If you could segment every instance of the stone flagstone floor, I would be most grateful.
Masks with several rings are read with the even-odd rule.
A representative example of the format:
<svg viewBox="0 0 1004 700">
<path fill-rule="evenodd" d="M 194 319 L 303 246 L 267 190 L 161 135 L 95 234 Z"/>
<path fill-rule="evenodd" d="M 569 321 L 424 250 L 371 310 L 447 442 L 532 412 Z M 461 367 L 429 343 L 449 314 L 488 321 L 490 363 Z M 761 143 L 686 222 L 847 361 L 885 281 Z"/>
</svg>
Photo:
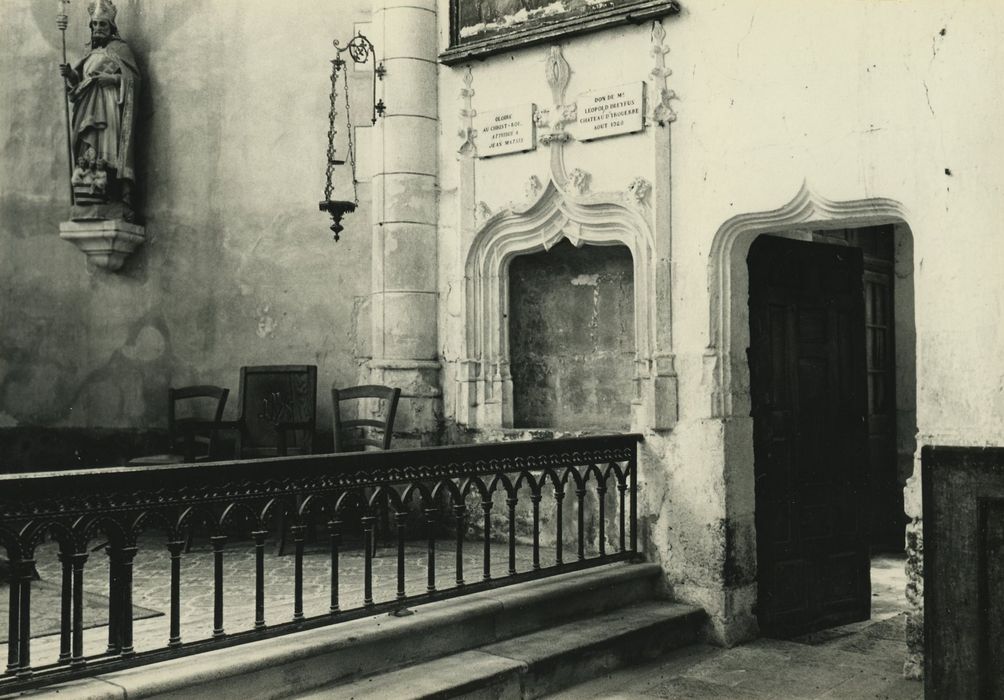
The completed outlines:
<svg viewBox="0 0 1004 700">
<path fill-rule="evenodd" d="M 161 536 L 142 536 L 134 563 L 134 604 L 164 614 L 134 621 L 134 645 L 138 653 L 165 647 L 169 636 L 170 556 Z M 197 542 L 181 561 L 181 633 L 184 643 L 211 638 L 213 622 L 213 553 L 208 542 Z M 254 628 L 254 545 L 250 540 L 228 542 L 224 559 L 224 611 L 226 632 L 233 633 Z M 267 543 L 265 565 L 266 623 L 290 622 L 293 614 L 294 559 L 290 542 L 285 556 L 277 556 L 274 542 Z M 330 601 L 330 561 L 325 537 L 319 537 L 319 543 L 308 545 L 304 558 L 304 612 L 307 617 L 327 613 Z M 342 611 L 362 607 L 364 557 L 358 540 L 347 538 L 339 559 L 339 601 Z M 393 601 L 396 593 L 396 543 L 379 545 L 373 562 L 375 602 Z M 427 550 L 425 542 L 410 542 L 406 549 L 406 594 L 425 593 L 427 582 Z M 436 543 L 436 585 L 439 590 L 455 587 L 455 542 L 444 538 Z M 84 574 L 86 593 L 108 596 L 107 558 L 100 550 L 91 554 Z M 56 543 L 45 543 L 36 550 L 37 567 L 42 580 L 58 585 L 61 576 Z M 60 635 L 32 636 L 32 665 L 37 667 L 57 661 Z M 464 543 L 464 576 L 467 581 L 481 581 L 483 544 L 480 540 Z M 103 653 L 107 644 L 107 624 L 101 624 L 84 630 L 85 656 Z M 496 579 L 505 576 L 508 566 L 508 546 L 504 543 L 492 543 L 491 573 Z M 530 571 L 532 562 L 532 547 L 517 545 L 517 572 Z M 6 659 L 7 615 L 0 622 L 0 658 Z M 541 547 L 541 564 L 546 567 L 554 562 L 555 549 Z M 575 555 L 566 548 L 566 562 Z M 6 585 L 0 595 L 7 596 Z"/>
<path fill-rule="evenodd" d="M 620 670 L 547 697 L 557 700 L 598 700 L 667 698 L 694 700 L 809 700 L 833 699 L 850 700 L 920 700 L 923 696 L 923 683 L 903 679 L 903 665 L 906 653 L 904 623 L 906 610 L 904 557 L 878 556 L 872 560 L 872 616 L 870 620 L 828 630 L 792 640 L 761 639 L 730 649 L 699 645 L 680 650 L 664 658 Z"/>
</svg>

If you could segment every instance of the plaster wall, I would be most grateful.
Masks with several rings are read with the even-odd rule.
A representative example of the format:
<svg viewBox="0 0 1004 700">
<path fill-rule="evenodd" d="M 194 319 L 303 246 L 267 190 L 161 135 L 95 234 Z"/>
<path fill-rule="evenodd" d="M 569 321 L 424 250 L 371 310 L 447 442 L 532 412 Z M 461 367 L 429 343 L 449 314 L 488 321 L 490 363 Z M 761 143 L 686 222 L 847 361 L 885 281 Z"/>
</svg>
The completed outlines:
<svg viewBox="0 0 1004 700">
<path fill-rule="evenodd" d="M 671 261 L 672 283 L 669 337 L 678 380 L 679 421 L 671 431 L 648 431 L 641 489 L 650 554 L 663 564 L 675 594 L 706 606 L 721 641 L 734 641 L 755 632 L 756 558 L 748 387 L 720 385 L 721 362 L 744 362 L 745 346 L 731 347 L 732 357 L 716 356 L 713 308 L 746 305 L 745 298 L 721 299 L 712 279 L 716 235 L 751 213 L 775 211 L 792 202 L 886 201 L 885 209 L 861 206 L 854 221 L 841 220 L 840 207 L 812 206 L 777 223 L 778 231 L 898 222 L 909 230 L 913 243 L 911 276 L 916 314 L 916 405 L 918 444 L 984 444 L 1004 441 L 1004 358 L 1001 354 L 1004 301 L 1004 241 L 999 234 L 1004 168 L 998 126 L 1004 113 L 999 36 L 1004 26 L 1004 9 L 992 3 L 781 1 L 732 0 L 685 5 L 680 16 L 665 19 L 676 121 L 666 131 L 652 124 L 641 134 L 567 145 L 565 163 L 591 173 L 591 191 L 620 191 L 637 175 L 653 181 L 652 205 L 660 262 Z M 463 136 L 441 147 L 440 322 L 448 417 L 457 414 L 450 378 L 463 354 L 463 261 L 478 226 L 479 201 L 492 212 L 522 198 L 530 175 L 547 182 L 548 149 L 469 162 L 456 158 Z M 572 70 L 568 101 L 581 91 L 649 78 L 653 63 L 649 25 L 569 38 L 560 46 Z M 473 107 L 480 110 L 530 102 L 551 104 L 543 70 L 547 47 L 530 47 L 469 64 Z M 446 127 L 461 108 L 466 65 L 440 72 L 440 111 Z M 908 485 L 907 514 L 920 518 L 919 481 Z M 750 231 L 728 264 L 742 266 L 755 233 Z M 730 411 L 719 410 L 714 399 L 724 392 L 740 399 Z M 441 2 L 440 46 L 446 42 L 446 1 Z M 657 216 L 668 196 L 672 208 L 669 219 Z"/>
<path fill-rule="evenodd" d="M 87 269 L 83 255 L 58 237 L 58 223 L 69 216 L 67 170 L 55 4 L 10 0 L 4 3 L 0 128 L 0 274 L 4 288 L 0 304 L 0 426 L 137 430 L 164 426 L 166 386 L 209 382 L 232 388 L 228 417 L 235 417 L 239 366 L 253 364 L 318 364 L 320 427 L 331 425 L 327 386 L 357 383 L 357 366 L 369 355 L 370 227 L 369 184 L 359 184 L 360 209 L 348 217 L 340 243 L 332 241 L 326 215 L 316 209 L 323 192 L 333 37 L 345 41 L 370 12 L 369 0 L 339 0 L 337 14 L 327 5 L 297 0 L 280 6 L 256 0 L 242 3 L 120 0 L 117 25 L 146 70 L 141 136 L 142 206 L 150 239 L 117 274 Z M 370 71 L 348 71 L 355 122 L 369 126 Z M 82 54 L 87 35 L 86 3 L 73 3 L 67 40 L 71 63 Z M 338 171 L 335 198 L 352 198 L 346 167 Z"/>
</svg>

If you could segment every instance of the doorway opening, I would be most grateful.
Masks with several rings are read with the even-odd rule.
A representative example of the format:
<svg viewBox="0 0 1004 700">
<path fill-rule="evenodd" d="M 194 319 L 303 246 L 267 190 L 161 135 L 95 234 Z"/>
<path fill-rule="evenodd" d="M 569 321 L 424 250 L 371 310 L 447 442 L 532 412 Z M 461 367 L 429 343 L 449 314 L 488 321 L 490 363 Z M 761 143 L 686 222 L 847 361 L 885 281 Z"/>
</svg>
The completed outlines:
<svg viewBox="0 0 1004 700">
<path fill-rule="evenodd" d="M 867 619 L 871 613 L 873 565 L 889 566 L 874 555 L 902 552 L 905 522 L 902 486 L 911 469 L 915 434 L 912 278 L 896 275 L 902 267 L 912 272 L 912 241 L 906 227 L 891 225 L 793 232 L 757 237 L 748 251 L 750 412 L 753 420 L 758 579 L 757 615 L 763 634 L 788 638 Z"/>
</svg>

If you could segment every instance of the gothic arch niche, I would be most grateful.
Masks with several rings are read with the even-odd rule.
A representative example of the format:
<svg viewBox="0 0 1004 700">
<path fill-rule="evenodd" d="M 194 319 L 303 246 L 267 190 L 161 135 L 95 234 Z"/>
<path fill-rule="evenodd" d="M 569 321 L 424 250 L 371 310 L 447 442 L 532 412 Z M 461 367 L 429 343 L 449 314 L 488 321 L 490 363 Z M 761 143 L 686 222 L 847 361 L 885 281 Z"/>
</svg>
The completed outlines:
<svg viewBox="0 0 1004 700">
<path fill-rule="evenodd" d="M 636 430 L 649 425 L 653 393 L 652 362 L 655 345 L 655 305 L 654 240 L 646 206 L 628 194 L 598 193 L 574 197 L 563 191 L 551 179 L 538 199 L 523 209 L 500 212 L 488 220 L 475 235 L 468 254 L 465 270 L 465 355 L 459 380 L 458 419 L 469 427 L 486 428 L 509 428 L 513 426 L 513 387 L 510 369 L 509 330 L 509 268 L 513 258 L 550 249 L 565 238 L 573 245 L 624 246 L 631 252 L 633 281 L 635 366 L 631 424 Z"/>
</svg>

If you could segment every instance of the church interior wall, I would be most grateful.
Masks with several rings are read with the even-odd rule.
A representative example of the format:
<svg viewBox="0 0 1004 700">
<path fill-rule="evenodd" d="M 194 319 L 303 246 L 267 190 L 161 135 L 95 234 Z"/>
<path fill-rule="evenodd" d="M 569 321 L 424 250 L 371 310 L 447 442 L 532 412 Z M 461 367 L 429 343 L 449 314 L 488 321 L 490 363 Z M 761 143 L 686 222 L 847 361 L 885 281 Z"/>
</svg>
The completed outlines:
<svg viewBox="0 0 1004 700">
<path fill-rule="evenodd" d="M 0 378 L 0 429 L 43 430 L 29 441 L 3 438 L 6 461 L 27 464 L 40 455 L 47 429 L 74 435 L 75 444 L 47 457 L 56 468 L 78 448 L 95 452 L 78 458 L 98 465 L 124 456 L 94 442 L 96 434 L 155 431 L 164 427 L 167 386 L 212 382 L 232 389 L 227 418 L 236 417 L 240 365 L 316 363 L 322 397 L 330 384 L 357 384 L 357 367 L 369 355 L 370 228 L 369 183 L 359 184 L 360 209 L 348 218 L 341 242 L 332 241 L 327 215 L 316 209 L 323 192 L 333 38 L 348 39 L 355 21 L 367 21 L 371 4 L 364 0 L 339 1 L 340 13 L 312 2 L 195 4 L 179 1 L 118 3 L 118 27 L 145 70 L 141 156 L 141 207 L 150 239 L 115 273 L 87 268 L 84 256 L 58 237 L 60 221 L 68 219 L 69 201 L 55 5 L 15 0 L 4 5 L 3 93 L 0 189 L 0 274 L 3 278 Z M 349 71 L 354 122 L 369 127 L 370 72 Z M 66 40 L 71 62 L 82 57 L 87 34 L 86 4 L 72 3 Z M 336 173 L 336 198 L 352 198 L 346 166 Z M 330 401 L 319 401 L 319 427 L 330 426 Z"/>
<path fill-rule="evenodd" d="M 1004 440 L 1000 310 L 1004 297 L 998 182 L 1004 179 L 993 135 L 1001 116 L 1001 79 L 994 67 L 1002 58 L 995 36 L 1004 23 L 1004 13 L 995 7 L 919 2 L 906 11 L 896 3 L 847 3 L 747 2 L 684 7 L 680 16 L 664 19 L 676 119 L 670 127 L 672 225 L 656 226 L 656 237 L 672 236 L 672 347 L 679 383 L 679 421 L 671 431 L 646 431 L 643 496 L 650 554 L 662 561 L 675 592 L 708 608 L 722 640 L 751 635 L 756 576 L 750 421 L 742 411 L 722 416 L 713 410 L 716 368 L 709 365 L 712 241 L 724 222 L 749 212 L 770 212 L 790 202 L 803 187 L 832 202 L 883 198 L 897 203 L 913 242 L 911 267 L 896 272 L 915 292 L 917 370 L 900 367 L 900 385 L 915 385 L 917 443 L 988 444 Z M 573 72 L 568 94 L 647 77 L 651 64 L 648 26 L 568 38 L 561 49 Z M 441 153 L 443 231 L 441 328 L 448 374 L 463 332 L 460 296 L 463 254 L 477 223 L 464 227 L 465 205 L 457 192 L 463 177 L 472 177 L 452 148 Z M 531 101 L 549 103 L 542 75 L 546 47 L 530 47 L 470 64 L 475 108 L 494 109 Z M 618 189 L 628 170 L 645 170 L 657 182 L 652 133 L 659 127 L 649 126 L 644 133 L 567 146 L 566 165 L 590 171 L 592 190 Z M 529 176 L 547 174 L 545 150 L 474 161 L 475 205 L 519 199 Z M 443 121 L 457 120 L 465 65 L 442 70 L 440 98 Z M 746 348 L 733 348 L 733 362 L 744 362 Z M 912 415 L 912 395 L 900 397 Z M 913 427 L 899 441 L 909 445 Z M 745 306 L 745 298 L 725 301 Z M 749 389 L 730 387 L 739 396 Z"/>
</svg>

